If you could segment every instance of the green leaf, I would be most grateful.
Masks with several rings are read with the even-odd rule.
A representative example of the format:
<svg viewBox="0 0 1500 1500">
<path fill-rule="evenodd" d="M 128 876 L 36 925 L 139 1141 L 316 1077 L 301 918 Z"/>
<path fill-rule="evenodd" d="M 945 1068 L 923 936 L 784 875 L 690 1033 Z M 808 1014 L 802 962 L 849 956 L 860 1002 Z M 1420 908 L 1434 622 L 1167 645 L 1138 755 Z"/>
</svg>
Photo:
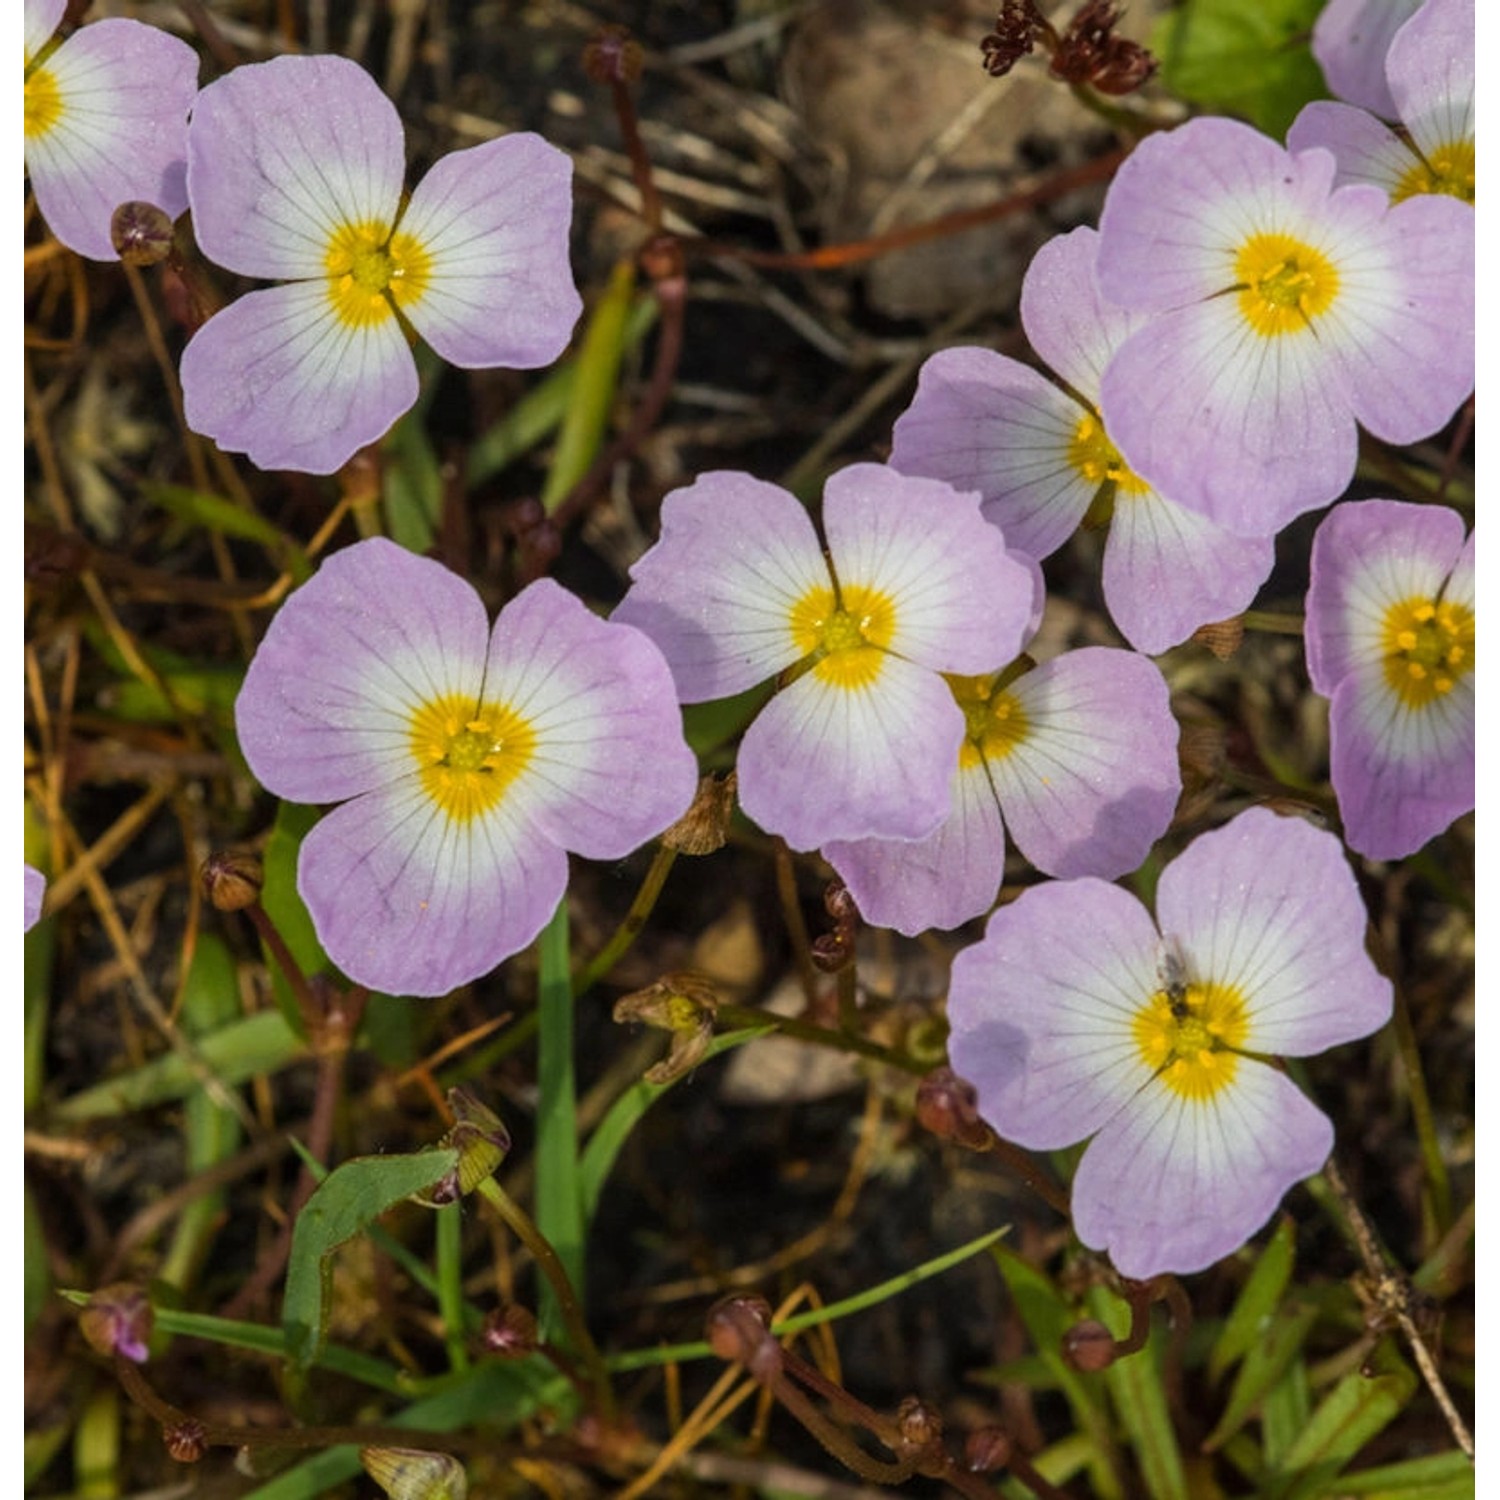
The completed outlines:
<svg viewBox="0 0 1500 1500">
<path fill-rule="evenodd" d="M 1475 1494 L 1475 1465 L 1461 1451 L 1454 1451 L 1400 1462 L 1341 1476 L 1337 1487 L 1339 1496 L 1365 1497 L 1369 1500 L 1467 1500 Z"/>
<path fill-rule="evenodd" d="M 417 554 L 425 553 L 431 546 L 442 512 L 443 490 L 441 468 L 425 427 L 426 402 L 412 409 L 397 422 L 381 445 L 384 458 L 383 499 L 388 535 L 396 542 Z"/>
<path fill-rule="evenodd" d="M 1209 1380 L 1217 1382 L 1229 1368 L 1255 1347 L 1268 1327 L 1289 1282 L 1295 1258 L 1295 1229 L 1291 1218 L 1283 1217 L 1252 1270 L 1210 1353 L 1208 1367 Z"/>
<path fill-rule="evenodd" d="M 1206 1452 L 1221 1446 L 1254 1414 L 1269 1391 L 1280 1381 L 1299 1354 L 1319 1315 L 1318 1306 L 1298 1302 L 1279 1309 L 1268 1328 L 1262 1332 L 1259 1342 L 1250 1349 L 1238 1371 L 1219 1422 L 1202 1444 Z"/>
<path fill-rule="evenodd" d="M 1142 1351 L 1116 1360 L 1103 1373 L 1117 1415 L 1135 1451 L 1147 1492 L 1156 1500 L 1188 1500 L 1188 1486 L 1177 1437 L 1171 1418 L 1160 1368 L 1160 1353 L 1163 1341 L 1158 1328 Z M 1124 1336 L 1130 1325 L 1130 1311 L 1124 1301 L 1102 1286 L 1091 1287 L 1088 1299 L 1092 1311 L 1118 1339 Z"/>
<path fill-rule="evenodd" d="M 696 754 L 702 757 L 731 740 L 747 726 L 771 695 L 773 684 L 767 681 L 732 697 L 684 706 L 683 713 L 685 739 Z"/>
<path fill-rule="evenodd" d="M 1280 141 L 1303 104 L 1328 96 L 1322 73 L 1309 48 L 1311 30 L 1325 0 L 1186 0 L 1182 7 L 1162 18 L 1152 32 L 1150 48 L 1162 60 L 1161 82 L 1181 97 L 1210 111 L 1238 115 Z"/>
<path fill-rule="evenodd" d="M 317 808 L 282 801 L 279 806 L 263 859 L 262 906 L 306 977 L 329 972 L 334 967 L 319 943 L 313 922 L 297 890 L 297 866 L 301 843 L 321 816 Z M 300 1031 L 304 1023 L 295 995 L 274 957 L 266 950 L 265 959 L 271 974 L 274 998 L 290 1025 Z"/>
<path fill-rule="evenodd" d="M 1312 1414 L 1308 1423 L 1267 1478 L 1265 1493 L 1268 1500 L 1311 1500 L 1328 1492 L 1348 1462 L 1401 1412 L 1417 1387 L 1417 1377 L 1386 1342 L 1378 1347 L 1374 1362 L 1381 1372 L 1369 1376 L 1357 1371 L 1343 1377 Z"/>
<path fill-rule="evenodd" d="M 268 1010 L 234 1022 L 197 1042 L 197 1054 L 226 1086 L 234 1086 L 260 1074 L 270 1074 L 307 1055 L 306 1044 L 290 1029 L 281 1013 Z M 202 1086 L 180 1054 L 172 1051 L 132 1071 L 68 1097 L 53 1112 L 56 1119 L 70 1123 L 108 1117 L 186 1097 Z"/>
<path fill-rule="evenodd" d="M 128 722 L 143 723 L 178 723 L 185 713 L 195 718 L 208 718 L 227 728 L 232 728 L 234 704 L 243 683 L 243 668 L 206 666 L 162 671 L 161 676 L 167 692 L 162 692 L 152 683 L 132 678 L 114 684 L 102 696 L 102 704 L 113 715 Z"/>
<path fill-rule="evenodd" d="M 146 481 L 139 488 L 143 496 L 183 521 L 221 534 L 259 543 L 299 584 L 311 576 L 311 565 L 303 549 L 277 528 L 254 512 L 220 496 L 204 493 L 185 486 Z"/>
<path fill-rule="evenodd" d="M 304 1369 L 313 1362 L 322 1343 L 326 1318 L 324 1303 L 326 1281 L 332 1269 L 327 1260 L 335 1249 L 397 1203 L 432 1186 L 457 1167 L 457 1151 L 436 1149 L 409 1155 L 355 1158 L 340 1165 L 316 1188 L 298 1216 L 293 1231 L 283 1307 L 283 1320 L 289 1357 L 295 1365 Z"/>
<path fill-rule="evenodd" d="M 1264 1463 L 1273 1467 L 1279 1465 L 1287 1451 L 1307 1425 L 1312 1407 L 1311 1385 L 1305 1362 L 1299 1357 L 1292 1362 L 1277 1382 L 1266 1394 L 1262 1407 L 1262 1446 Z"/>
</svg>

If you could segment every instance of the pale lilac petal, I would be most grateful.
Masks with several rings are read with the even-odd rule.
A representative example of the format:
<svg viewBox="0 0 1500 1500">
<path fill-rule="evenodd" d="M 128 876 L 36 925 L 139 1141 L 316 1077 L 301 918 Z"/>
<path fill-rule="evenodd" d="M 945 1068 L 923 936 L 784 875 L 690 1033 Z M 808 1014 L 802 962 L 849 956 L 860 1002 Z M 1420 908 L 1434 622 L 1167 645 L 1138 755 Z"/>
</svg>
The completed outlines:
<svg viewBox="0 0 1500 1500">
<path fill-rule="evenodd" d="M 1341 374 L 1319 341 L 1298 334 L 1266 339 L 1252 331 L 1229 296 L 1159 317 L 1125 343 L 1106 371 L 1100 404 L 1107 431 L 1131 467 L 1163 492 L 1235 534 L 1256 537 L 1273 535 L 1297 515 L 1326 504 L 1341 494 L 1354 474 L 1357 452 L 1356 426 Z"/>
<path fill-rule="evenodd" d="M 25 140 L 26 165 L 40 210 L 56 237 L 80 254 L 99 260 L 119 259 L 110 236 L 114 209 L 128 201 L 148 201 L 175 219 L 188 204 L 185 188 L 187 117 L 197 91 L 198 58 L 189 45 L 155 27 L 127 19 L 107 19 L 82 28 L 66 40 L 44 63 L 60 97 L 60 114 L 51 128 Z"/>
<path fill-rule="evenodd" d="M 415 363 L 395 316 L 362 327 L 345 323 L 336 313 L 323 282 L 303 282 L 251 292 L 211 318 L 189 342 L 180 361 L 186 419 L 191 430 L 212 438 L 224 451 L 245 453 L 258 467 L 326 474 L 338 470 L 358 449 L 380 438 L 415 401 L 419 389 Z"/>
<path fill-rule="evenodd" d="M 630 627 L 598 619 L 574 596 L 545 578 L 528 586 L 505 607 L 494 626 L 483 703 L 509 707 L 528 723 L 537 741 L 524 773 L 530 818 L 545 838 L 592 858 L 622 858 L 686 812 L 698 783 L 696 759 L 685 743 L 675 687 L 662 655 L 646 636 Z"/>
<path fill-rule="evenodd" d="M 1113 619 L 1129 643 L 1143 653 L 1158 654 L 1184 641 L 1204 624 L 1229 619 L 1249 607 L 1276 561 L 1273 536 L 1238 537 L 1201 515 L 1149 491 L 1127 494 L 1117 492 L 1102 564 L 1103 593 Z"/>
<path fill-rule="evenodd" d="M 986 758 L 1008 831 L 1023 854 L 1039 870 L 1056 877 L 1092 875 L 1110 879 L 1137 869 L 1170 823 L 1181 788 L 1177 754 L 1178 725 L 1170 710 L 1167 686 L 1155 664 L 1134 652 L 1091 646 L 1069 652 L 1015 679 L 1005 691 L 1018 702 L 1027 731 L 1006 755 Z"/>
<path fill-rule="evenodd" d="M 23 931 L 30 931 L 36 924 L 40 918 L 47 882 L 46 878 L 41 871 L 28 864 L 24 864 L 23 885 L 24 911 L 24 924 Z"/>
<path fill-rule="evenodd" d="M 1097 402 L 1103 371 L 1113 353 L 1143 322 L 1142 316 L 1126 310 L 1101 296 L 1095 274 L 1099 238 L 1098 231 L 1084 226 L 1045 242 L 1037 251 L 1024 277 L 1020 306 L 1021 322 L 1033 350 L 1086 401 Z"/>
<path fill-rule="evenodd" d="M 23 19 L 25 50 L 25 61 L 28 66 L 61 23 L 66 7 L 67 0 L 24 0 Z"/>
<path fill-rule="evenodd" d="M 461 368 L 532 368 L 552 363 L 566 347 L 583 304 L 572 281 L 568 244 L 572 210 L 570 158 L 538 136 L 520 132 L 442 157 L 417 187 L 400 221 L 399 231 L 416 239 L 432 264 L 419 295 L 402 299 L 402 309 L 422 336 L 449 362 Z"/>
<path fill-rule="evenodd" d="M 1200 1271 L 1237 1249 L 1267 1221 L 1290 1186 L 1322 1169 L 1335 1139 L 1330 1121 L 1286 1077 L 1261 1063 L 1240 1058 L 1232 1082 L 1201 1101 L 1181 1096 L 1161 1081 L 1152 1081 L 1089 1143 L 1075 1175 L 1071 1199 L 1075 1232 L 1085 1245 L 1105 1252 L 1123 1276 L 1143 1280 L 1164 1272 L 1184 1274 Z"/>
<path fill-rule="evenodd" d="M 383 993 L 435 997 L 480 977 L 531 942 L 552 915 L 567 886 L 567 859 L 563 851 L 544 837 L 526 817 L 524 797 L 508 795 L 488 811 L 465 821 L 448 817 L 432 800 L 418 775 L 357 797 L 327 814 L 304 839 L 299 859 L 298 888 L 329 958 L 351 979 Z"/>
<path fill-rule="evenodd" d="M 952 805 L 948 816 L 933 835 L 916 841 L 876 839 L 826 844 L 821 853 L 847 886 L 866 922 L 914 937 L 930 929 L 950 930 L 990 910 L 1004 876 L 1005 840 L 998 804 L 982 761 L 957 769 L 952 784 Z"/>
<path fill-rule="evenodd" d="M 1122 165 L 1109 189 L 1101 217 L 1095 272 L 1100 292 L 1111 303 L 1145 312 L 1164 312 L 1216 296 L 1233 283 L 1234 254 L 1249 235 L 1269 231 L 1291 234 L 1322 247 L 1328 197 L 1334 169 L 1333 157 L 1317 151 L 1294 156 L 1246 124 L 1222 118 L 1205 117 L 1145 138 Z"/>
<path fill-rule="evenodd" d="M 1050 555 L 1073 533 L 1099 489 L 1098 483 L 1086 480 L 1069 460 L 1069 450 L 1085 412 L 1079 404 L 1029 367 L 984 348 L 953 348 L 934 355 L 923 365 L 913 403 L 895 422 L 891 463 L 900 472 L 943 480 L 958 490 L 979 492 L 985 519 L 1000 527 L 1008 547 L 1037 559 Z"/>
<path fill-rule="evenodd" d="M 1289 149 L 1299 152 L 1320 147 L 1333 153 L 1338 163 L 1335 186 L 1361 182 L 1374 185 L 1392 196 L 1405 175 L 1418 163 L 1411 149 L 1374 115 L 1353 106 L 1329 101 L 1317 101 L 1304 106 L 1290 128 L 1287 139 Z"/>
<path fill-rule="evenodd" d="M 404 133 L 395 107 L 363 68 L 337 55 L 285 56 L 239 67 L 203 89 L 194 108 L 188 143 L 188 191 L 197 241 L 207 257 L 240 274 L 272 278 L 326 278 L 330 245 L 340 229 L 350 225 L 391 226 L 399 204 L 405 172 Z"/>
<path fill-rule="evenodd" d="M 1330 711 L 1330 770 L 1348 845 L 1370 859 L 1394 860 L 1415 852 L 1475 806 L 1476 709 L 1473 673 L 1462 674 L 1451 692 L 1422 708 L 1407 706 L 1391 689 L 1380 666 L 1352 672 L 1333 692 Z"/>
<path fill-rule="evenodd" d="M 1389 119 L 1397 119 L 1397 109 L 1386 79 L 1386 59 L 1394 34 L 1417 9 L 1422 0 L 1329 0 L 1313 27 L 1312 49 L 1332 92 L 1341 99 Z"/>
<path fill-rule="evenodd" d="M 1385 500 L 1368 500 L 1336 506 L 1318 527 L 1311 552 L 1311 581 L 1306 606 L 1306 649 L 1309 674 L 1314 690 L 1330 698 L 1345 676 L 1379 661 L 1383 653 L 1386 615 L 1392 606 L 1413 598 L 1437 599 L 1465 549 L 1463 518 L 1447 507 Z M 1465 596 L 1464 585 L 1447 596 L 1472 606 L 1472 564 Z"/>
<path fill-rule="evenodd" d="M 611 618 L 642 630 L 660 647 L 672 671 L 682 702 L 694 702 L 732 695 L 764 681 L 802 658 L 791 624 L 795 605 L 812 591 L 832 586 L 814 527 L 801 503 L 786 491 L 741 473 L 725 471 L 701 475 L 692 485 L 667 495 L 661 510 L 661 539 L 630 569 L 633 585 Z"/>
<path fill-rule="evenodd" d="M 483 605 L 474 589 L 451 571 L 381 538 L 370 538 L 333 554 L 277 611 L 249 668 L 236 704 L 236 725 L 242 751 L 259 781 L 278 796 L 316 804 L 350 797 L 411 774 L 418 765 L 412 745 L 412 716 L 423 706 L 445 698 L 477 700 L 483 683 L 489 629 Z"/>
<path fill-rule="evenodd" d="M 1185 956 L 1188 982 L 1231 987 L 1241 996 L 1248 1028 L 1241 1045 L 1250 1052 L 1305 1055 L 1369 1034 L 1389 1019 L 1392 987 L 1375 969 L 1364 948 L 1367 913 L 1337 838 L 1300 820 L 1255 807 L 1198 839 L 1163 872 L 1157 890 L 1157 916 L 1162 935 Z"/>
<path fill-rule="evenodd" d="M 1428 0 L 1394 36 L 1386 61 L 1386 73 L 1398 117 L 1408 130 L 1418 150 L 1428 156 L 1444 146 L 1474 141 L 1475 37 L 1475 8 L 1473 0 Z"/>
<path fill-rule="evenodd" d="M 1151 1081 L 1152 1071 L 1132 1033 L 1136 1016 L 1157 989 L 1158 933 L 1146 909 L 1126 890 L 1089 878 L 1032 887 L 992 916 L 983 941 L 960 952 L 953 963 L 947 1009 L 950 1026 L 949 1055 L 954 1070 L 976 1087 L 981 1115 L 1004 1137 L 1034 1150 L 1064 1147 L 1099 1130 Z"/>
<path fill-rule="evenodd" d="M 944 482 L 904 474 L 884 465 L 856 464 L 831 475 L 825 487 L 823 522 L 834 569 L 842 590 L 858 584 L 879 591 L 892 603 L 896 627 L 887 649 L 908 660 L 939 671 L 968 674 L 997 670 L 1019 654 L 1032 609 L 1034 584 L 1028 567 L 1007 555 L 1003 535 L 980 515 L 978 494 L 958 492 Z"/>
<path fill-rule="evenodd" d="M 832 842 L 873 838 L 925 838 L 934 832 L 949 812 L 949 783 L 964 732 L 964 717 L 942 676 L 889 654 L 882 656 L 878 676 L 865 687 L 851 688 L 826 683 L 814 668 L 773 697 L 744 735 L 738 757 L 739 793 L 743 811 L 766 831 L 780 835 L 793 849 L 810 850 Z"/>
</svg>

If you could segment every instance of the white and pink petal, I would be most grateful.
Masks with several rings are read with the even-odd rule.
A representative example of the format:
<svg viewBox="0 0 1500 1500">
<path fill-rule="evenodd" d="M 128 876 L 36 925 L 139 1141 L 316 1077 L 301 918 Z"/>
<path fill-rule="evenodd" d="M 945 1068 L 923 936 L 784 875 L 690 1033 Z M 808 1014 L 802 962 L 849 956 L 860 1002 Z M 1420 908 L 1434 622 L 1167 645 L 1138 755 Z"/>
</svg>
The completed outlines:
<svg viewBox="0 0 1500 1500">
<path fill-rule="evenodd" d="M 59 26 L 65 13 L 67 0 L 24 0 L 23 19 L 25 62 L 28 67 Z"/>
<path fill-rule="evenodd" d="M 1335 187 L 1357 182 L 1374 185 L 1391 197 L 1406 176 L 1418 163 L 1410 147 L 1375 116 L 1353 106 L 1330 101 L 1316 101 L 1304 106 L 1287 133 L 1288 149 L 1298 152 L 1318 148 L 1330 151 L 1338 162 Z"/>
<path fill-rule="evenodd" d="M 419 296 L 402 299 L 402 309 L 422 336 L 449 362 L 461 368 L 533 368 L 551 363 L 565 350 L 582 305 L 571 274 L 569 256 L 572 163 L 566 154 L 533 133 L 519 132 L 441 158 L 419 184 L 400 220 L 399 231 L 414 238 L 429 263 Z"/>
<path fill-rule="evenodd" d="M 1386 76 L 1386 61 L 1395 34 L 1420 6 L 1422 0 L 1328 0 L 1313 28 L 1312 49 L 1332 92 L 1339 98 L 1390 120 L 1399 117 Z"/>
<path fill-rule="evenodd" d="M 1474 141 L 1475 41 L 1475 0 L 1428 0 L 1396 33 L 1386 59 L 1386 73 L 1398 117 L 1409 132 L 1417 150 L 1428 157 L 1447 147 Z"/>
<path fill-rule="evenodd" d="M 224 451 L 245 453 L 261 469 L 289 469 L 318 474 L 334 473 L 360 448 L 379 439 L 415 402 L 419 387 L 414 359 L 394 315 L 366 324 L 349 324 L 338 315 L 324 282 L 300 282 L 251 292 L 212 317 L 188 342 L 180 363 L 186 419 L 191 430 L 212 438 Z"/>
</svg>

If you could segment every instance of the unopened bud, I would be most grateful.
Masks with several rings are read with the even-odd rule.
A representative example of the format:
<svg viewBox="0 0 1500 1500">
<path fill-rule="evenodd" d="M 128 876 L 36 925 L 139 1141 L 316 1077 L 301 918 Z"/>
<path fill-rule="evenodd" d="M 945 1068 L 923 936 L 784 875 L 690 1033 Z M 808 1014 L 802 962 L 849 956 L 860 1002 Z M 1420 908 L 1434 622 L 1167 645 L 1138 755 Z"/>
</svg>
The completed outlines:
<svg viewBox="0 0 1500 1500">
<path fill-rule="evenodd" d="M 201 882 L 208 900 L 218 910 L 228 912 L 243 910 L 259 902 L 264 880 L 263 867 L 257 858 L 247 853 L 220 851 L 211 854 L 201 869 Z"/>
<path fill-rule="evenodd" d="M 679 239 L 674 234 L 661 234 L 652 238 L 639 252 L 639 264 L 644 275 L 652 281 L 660 296 L 663 287 L 675 287 L 685 293 L 686 261 Z"/>
<path fill-rule="evenodd" d="M 518 1358 L 533 1353 L 539 1345 L 538 1321 L 528 1309 L 516 1303 L 510 1303 L 495 1310 L 487 1317 L 481 1337 L 484 1348 L 491 1353 L 503 1358 Z"/>
<path fill-rule="evenodd" d="M 164 211 L 155 205 L 145 201 L 130 201 L 115 208 L 111 221 L 111 238 L 114 249 L 125 264 L 138 267 L 149 267 L 160 263 L 171 254 L 173 242 L 173 222 Z"/>
<path fill-rule="evenodd" d="M 921 1125 L 936 1136 L 974 1150 L 988 1150 L 993 1142 L 993 1130 L 980 1118 L 975 1087 L 954 1073 L 950 1067 L 940 1067 L 927 1074 L 918 1085 L 914 1114 Z"/>
<path fill-rule="evenodd" d="M 1087 1373 L 1098 1373 L 1112 1365 L 1116 1357 L 1116 1341 L 1106 1326 L 1097 1320 L 1089 1319 L 1077 1323 L 1065 1333 L 1062 1343 L 1063 1358 L 1072 1368 Z"/>
<path fill-rule="evenodd" d="M 627 28 L 617 25 L 604 26 L 586 45 L 583 54 L 584 70 L 594 82 L 614 84 L 633 82 L 640 76 L 644 55 L 641 46 L 632 37 Z"/>
<path fill-rule="evenodd" d="M 944 1424 L 939 1413 L 915 1396 L 909 1396 L 902 1401 L 896 1413 L 896 1422 L 898 1443 L 896 1451 L 902 1458 L 913 1458 L 934 1453 L 940 1448 Z"/>
<path fill-rule="evenodd" d="M 706 1338 L 714 1354 L 720 1359 L 739 1364 L 760 1383 L 769 1385 L 782 1371 L 782 1350 L 770 1333 L 771 1308 L 764 1299 L 754 1295 L 736 1294 L 723 1299 L 710 1309 L 706 1323 Z"/>
<path fill-rule="evenodd" d="M 466 1500 L 468 1489 L 466 1473 L 460 1462 L 449 1454 L 418 1449 L 370 1447 L 361 1449 L 359 1455 L 362 1467 L 391 1500 Z"/>
<path fill-rule="evenodd" d="M 502 1120 L 469 1089 L 458 1087 L 448 1091 L 447 1099 L 456 1121 L 444 1139 L 444 1145 L 459 1152 L 457 1183 L 459 1195 L 468 1195 L 499 1168 L 511 1148 L 511 1137 Z"/>
<path fill-rule="evenodd" d="M 1001 1471 L 1009 1465 L 1012 1454 L 1012 1443 L 1007 1433 L 999 1427 L 989 1426 L 970 1432 L 965 1444 L 965 1464 L 972 1473 L 989 1473 Z"/>
<path fill-rule="evenodd" d="M 169 1455 L 174 1461 L 181 1463 L 195 1463 L 201 1460 L 207 1451 L 208 1446 L 206 1432 L 203 1423 L 195 1418 L 186 1417 L 163 1428 L 163 1441 Z"/>
<path fill-rule="evenodd" d="M 80 1332 L 96 1352 L 109 1357 L 118 1355 L 137 1363 L 144 1363 L 148 1357 L 148 1346 L 154 1323 L 153 1308 L 144 1291 L 132 1283 L 115 1283 L 95 1291 L 79 1315 Z"/>
<path fill-rule="evenodd" d="M 681 854 L 699 856 L 715 852 L 726 844 L 736 795 L 737 777 L 733 770 L 722 778 L 710 774 L 701 779 L 692 803 L 686 813 L 660 835 L 663 845 Z"/>
</svg>

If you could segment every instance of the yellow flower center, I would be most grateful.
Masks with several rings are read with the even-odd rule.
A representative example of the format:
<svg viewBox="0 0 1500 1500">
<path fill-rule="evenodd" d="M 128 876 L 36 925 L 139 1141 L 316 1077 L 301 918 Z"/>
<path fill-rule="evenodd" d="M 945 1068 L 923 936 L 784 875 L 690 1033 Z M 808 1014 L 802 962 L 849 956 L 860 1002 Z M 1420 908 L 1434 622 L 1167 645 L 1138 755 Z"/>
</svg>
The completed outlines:
<svg viewBox="0 0 1500 1500">
<path fill-rule="evenodd" d="M 380 323 L 422 297 L 432 272 L 432 258 L 414 236 L 391 230 L 376 220 L 358 224 L 346 223 L 335 232 L 325 253 L 325 265 L 329 279 L 329 295 L 339 319 L 348 326 L 365 327 Z"/>
<path fill-rule="evenodd" d="M 423 704 L 411 718 L 410 745 L 428 794 L 453 821 L 465 822 L 492 809 L 532 760 L 537 746 L 536 734 L 529 722 L 506 705 L 480 707 L 472 698 L 450 696 Z"/>
<path fill-rule="evenodd" d="M 1341 279 L 1332 262 L 1321 251 L 1294 237 L 1277 232 L 1252 235 L 1241 247 L 1235 262 L 1235 279 L 1241 312 L 1255 333 L 1267 338 L 1307 331 L 1315 319 L 1328 311 L 1338 294 Z"/>
<path fill-rule="evenodd" d="M 1068 461 L 1085 481 L 1096 486 L 1113 485 L 1114 492 L 1128 497 L 1145 493 L 1150 487 L 1126 465 L 1121 455 L 1109 439 L 1102 422 L 1092 413 L 1085 413 L 1079 420 L 1067 452 Z"/>
<path fill-rule="evenodd" d="M 1414 597 L 1388 607 L 1382 626 L 1382 654 L 1386 681 L 1407 708 L 1423 709 L 1452 691 L 1458 678 L 1474 668 L 1475 632 L 1474 612 L 1465 605 Z"/>
<path fill-rule="evenodd" d="M 894 601 L 879 590 L 856 584 L 843 588 L 841 601 L 831 586 L 819 586 L 807 592 L 792 607 L 790 622 L 792 636 L 803 657 L 811 657 L 813 673 L 831 686 L 853 691 L 868 687 L 881 673 L 885 652 L 895 634 L 896 622 Z"/>
<path fill-rule="evenodd" d="M 24 87 L 24 135 L 28 140 L 40 137 L 54 128 L 62 113 L 63 106 L 61 93 L 54 73 L 49 67 L 41 66 L 26 75 Z"/>
<path fill-rule="evenodd" d="M 1174 1093 L 1192 1100 L 1206 1100 L 1233 1081 L 1240 1049 L 1249 1031 L 1244 998 L 1232 987 L 1210 984 L 1175 984 L 1155 992 L 1133 1019 L 1132 1033 L 1144 1062 Z"/>
<path fill-rule="evenodd" d="M 947 676 L 946 680 L 965 718 L 966 736 L 960 748 L 960 768 L 969 769 L 983 760 L 1002 760 L 1025 740 L 1029 732 L 1028 720 L 1020 700 L 1000 686 L 1001 673 L 986 676 Z"/>
<path fill-rule="evenodd" d="M 1444 144 L 1424 158 L 1418 156 L 1413 165 L 1402 176 L 1392 194 L 1392 202 L 1398 202 L 1420 194 L 1446 194 L 1472 204 L 1475 200 L 1476 155 L 1475 142 L 1471 139 Z"/>
</svg>

